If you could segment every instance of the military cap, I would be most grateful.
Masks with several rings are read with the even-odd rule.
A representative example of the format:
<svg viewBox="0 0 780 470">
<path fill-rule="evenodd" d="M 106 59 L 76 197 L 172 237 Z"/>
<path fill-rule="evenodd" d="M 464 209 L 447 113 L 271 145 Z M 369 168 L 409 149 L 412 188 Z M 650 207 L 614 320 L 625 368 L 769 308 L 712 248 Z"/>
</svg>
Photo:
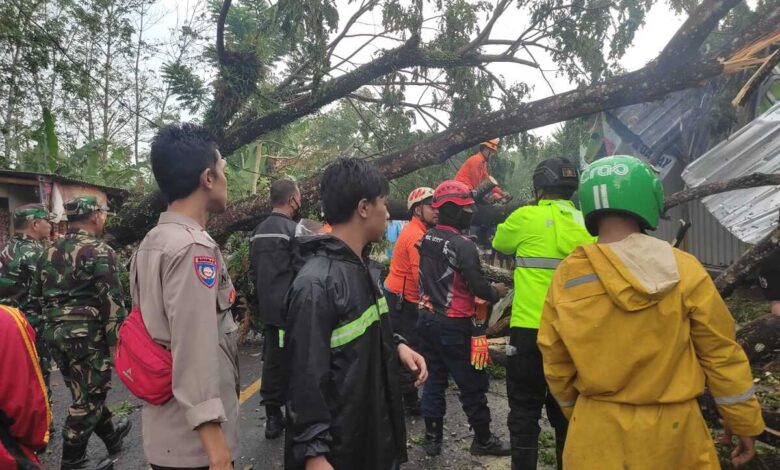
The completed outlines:
<svg viewBox="0 0 780 470">
<path fill-rule="evenodd" d="M 29 221 L 37 219 L 44 219 L 49 220 L 51 219 L 51 215 L 44 205 L 39 203 L 33 203 L 20 206 L 14 210 L 14 219 L 16 224 L 25 221 Z"/>
<path fill-rule="evenodd" d="M 64 204 L 64 208 L 68 217 L 79 217 L 91 214 L 92 212 L 103 211 L 107 212 L 110 210 L 107 206 L 100 204 L 96 196 L 88 195 L 75 197 Z"/>
</svg>

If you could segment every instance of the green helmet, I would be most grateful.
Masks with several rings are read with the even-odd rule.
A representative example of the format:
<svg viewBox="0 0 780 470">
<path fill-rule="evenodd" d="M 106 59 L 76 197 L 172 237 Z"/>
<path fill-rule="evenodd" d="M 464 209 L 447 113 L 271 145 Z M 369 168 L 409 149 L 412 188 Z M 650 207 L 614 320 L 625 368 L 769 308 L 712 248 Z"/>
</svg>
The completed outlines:
<svg viewBox="0 0 780 470">
<path fill-rule="evenodd" d="M 578 193 L 587 228 L 591 234 L 597 235 L 596 216 L 605 211 L 629 213 L 639 218 L 643 230 L 655 230 L 664 206 L 664 195 L 661 183 L 653 169 L 641 160 L 631 156 L 619 155 L 599 159 L 588 166 L 581 174 Z"/>
</svg>

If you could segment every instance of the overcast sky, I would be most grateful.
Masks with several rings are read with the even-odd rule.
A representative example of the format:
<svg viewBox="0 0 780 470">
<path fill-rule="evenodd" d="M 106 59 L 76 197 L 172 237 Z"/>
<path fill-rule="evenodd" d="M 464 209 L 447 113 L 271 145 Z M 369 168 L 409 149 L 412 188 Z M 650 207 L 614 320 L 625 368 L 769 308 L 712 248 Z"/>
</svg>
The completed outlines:
<svg viewBox="0 0 780 470">
<path fill-rule="evenodd" d="M 634 71 L 656 57 L 683 22 L 685 18 L 672 12 L 665 2 L 659 2 L 648 14 L 644 25 L 637 31 L 633 44 L 620 62 L 627 71 Z M 550 96 L 552 92 L 539 71 L 521 65 L 510 63 L 493 63 L 488 66 L 489 70 L 497 75 L 503 76 L 509 84 L 523 80 L 532 87 L 531 100 Z M 177 14 L 181 17 L 197 0 L 163 0 L 157 13 L 161 18 L 149 33 L 151 37 L 163 39 L 168 37 L 170 29 L 175 27 Z M 522 12 L 511 6 L 496 24 L 491 35 L 492 39 L 514 39 L 517 35 L 517 31 L 526 23 Z M 534 51 L 536 58 L 547 75 L 555 94 L 570 90 L 574 87 L 566 77 L 555 72 L 556 66 L 546 55 Z M 378 8 L 373 14 L 367 14 L 351 29 L 356 33 L 377 33 L 382 31 L 381 22 L 381 12 Z M 376 41 L 352 59 L 358 64 L 368 62 L 378 50 L 394 47 L 399 44 L 392 41 Z M 354 49 L 364 42 L 367 38 L 347 38 L 340 43 L 335 53 L 341 56 L 349 55 Z M 340 7 L 340 21 L 343 25 L 360 5 L 359 1 L 350 3 L 346 0 L 336 0 Z M 407 91 L 407 101 L 417 102 L 422 89 Z M 557 125 L 553 125 L 533 131 L 538 135 L 549 135 Z M 430 39 L 434 32 L 424 32 L 423 41 Z M 485 51 L 489 53 L 500 53 L 502 49 Z M 439 118 L 446 121 L 446 115 L 439 114 Z M 150 61 L 150 67 L 155 67 L 154 61 Z M 422 96 L 422 102 L 426 102 L 426 97 Z M 420 127 L 426 127 L 420 122 Z"/>
</svg>

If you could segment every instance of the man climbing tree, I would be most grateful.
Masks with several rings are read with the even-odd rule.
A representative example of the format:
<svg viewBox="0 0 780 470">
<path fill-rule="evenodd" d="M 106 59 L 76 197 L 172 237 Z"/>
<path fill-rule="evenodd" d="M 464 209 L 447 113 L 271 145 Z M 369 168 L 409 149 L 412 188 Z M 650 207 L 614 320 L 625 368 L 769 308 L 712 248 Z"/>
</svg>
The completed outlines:
<svg viewBox="0 0 780 470">
<path fill-rule="evenodd" d="M 493 202 L 497 202 L 505 200 L 509 198 L 509 194 L 503 191 L 489 173 L 488 168 L 488 163 L 497 155 L 500 148 L 500 144 L 499 139 L 496 138 L 480 143 L 480 150 L 475 154 L 469 157 L 460 168 L 454 178 L 456 180 L 464 183 L 472 190 L 476 190 L 480 187 L 487 184 L 495 184 L 489 195 L 489 199 Z"/>
</svg>

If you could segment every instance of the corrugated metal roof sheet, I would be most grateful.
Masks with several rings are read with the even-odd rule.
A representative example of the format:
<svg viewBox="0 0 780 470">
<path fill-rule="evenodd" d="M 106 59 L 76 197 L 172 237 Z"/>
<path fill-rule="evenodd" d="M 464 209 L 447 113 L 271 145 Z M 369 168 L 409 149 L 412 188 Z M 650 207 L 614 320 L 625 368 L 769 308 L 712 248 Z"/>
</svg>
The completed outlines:
<svg viewBox="0 0 780 470">
<path fill-rule="evenodd" d="M 659 152 L 664 148 L 656 148 L 659 144 L 663 147 L 668 144 L 671 135 L 675 135 L 680 132 L 681 122 L 697 111 L 706 94 L 704 89 L 689 89 L 668 94 L 661 100 L 643 103 L 622 107 L 613 112 L 631 131 L 640 136 L 644 144 Z"/>
<path fill-rule="evenodd" d="M 110 195 L 115 196 L 126 197 L 129 193 L 129 191 L 119 188 L 101 185 L 79 180 L 74 178 L 66 177 L 54 174 L 46 173 L 29 172 L 4 169 L 0 169 L 0 176 L 15 177 L 15 178 L 32 179 L 37 180 L 41 178 L 47 179 L 59 183 L 86 186 L 93 187 L 101 190 Z"/>
<path fill-rule="evenodd" d="M 688 166 L 684 171 L 682 177 L 689 186 L 694 187 L 707 183 L 722 181 L 758 172 L 767 173 L 780 173 L 780 103 L 777 103 L 765 113 L 713 148 Z M 708 210 L 733 234 L 746 243 L 755 243 L 769 233 L 777 222 L 780 203 L 780 187 L 760 187 L 719 194 L 702 199 Z"/>
</svg>

